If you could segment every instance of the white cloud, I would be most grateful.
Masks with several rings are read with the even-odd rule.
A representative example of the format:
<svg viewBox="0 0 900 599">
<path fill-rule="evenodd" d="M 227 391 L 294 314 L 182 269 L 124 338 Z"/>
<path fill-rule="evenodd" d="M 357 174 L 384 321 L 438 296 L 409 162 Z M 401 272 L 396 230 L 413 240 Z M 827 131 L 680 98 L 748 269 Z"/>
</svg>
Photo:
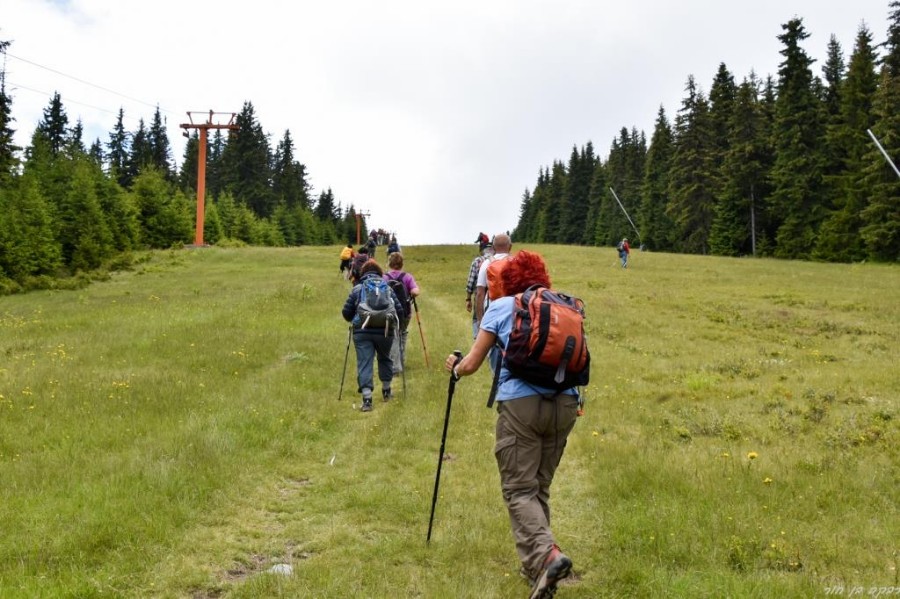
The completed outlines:
<svg viewBox="0 0 900 599">
<path fill-rule="evenodd" d="M 70 119 L 82 118 L 88 143 L 98 137 L 106 143 L 120 105 L 125 109 L 127 129 L 135 130 L 139 116 L 149 122 L 158 103 L 167 121 L 177 161 L 181 161 L 183 139 L 179 127 L 189 111 L 237 111 L 249 100 L 274 145 L 290 128 L 299 160 L 305 163 L 317 192 L 330 187 L 339 203 L 371 211 L 370 225 L 396 230 L 401 243 L 470 243 L 479 230 L 494 232 L 514 228 L 524 190 L 533 186 L 540 168 L 568 158 L 571 148 L 591 141 L 602 156 L 622 127 L 643 129 L 649 137 L 660 104 L 674 118 L 690 73 L 706 91 L 721 61 L 739 81 L 753 69 L 762 76 L 778 73 L 781 25 L 796 15 L 802 17 L 810 37 L 804 44 L 819 74 L 830 34 L 835 33 L 849 58 L 860 22 L 866 21 L 877 43 L 885 38 L 887 1 L 861 0 L 856 2 L 767 0 L 741 4 L 709 0 L 606 2 L 583 0 L 464 0 L 440 4 L 407 0 L 367 1 L 222 3 L 205 0 L 71 0 L 64 2 L 5 0 L 0 8 L 0 39 L 14 41 L 8 53 L 26 60 L 8 59 L 7 74 L 20 146 L 26 144 L 53 91 L 60 91 Z"/>
</svg>

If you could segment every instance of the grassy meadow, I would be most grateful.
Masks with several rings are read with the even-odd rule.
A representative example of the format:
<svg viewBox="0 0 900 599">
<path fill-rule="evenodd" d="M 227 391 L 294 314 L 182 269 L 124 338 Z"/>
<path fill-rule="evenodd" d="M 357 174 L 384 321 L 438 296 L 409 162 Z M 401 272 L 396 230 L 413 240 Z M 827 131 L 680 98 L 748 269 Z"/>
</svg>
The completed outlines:
<svg viewBox="0 0 900 599">
<path fill-rule="evenodd" d="M 394 381 L 396 400 L 359 413 L 353 348 L 339 398 L 349 328 L 339 315 L 350 286 L 338 275 L 338 248 L 172 250 L 141 255 L 133 268 L 84 289 L 0 297 L 0 597 L 171 597 L 196 599 L 294 597 L 526 597 L 492 454 L 495 413 L 485 407 L 491 376 L 486 367 L 456 385 L 431 543 L 425 542 L 448 391 L 444 356 L 471 343 L 471 320 L 464 308 L 464 284 L 475 245 L 406 247 L 407 268 L 421 284 L 420 325 L 411 324 L 406 379 Z M 765 598 L 847 596 L 900 590 L 900 274 L 896 265 L 839 265 L 633 252 L 630 269 L 622 270 L 612 249 L 522 245 L 545 255 L 556 288 L 584 298 L 592 366 L 585 413 L 572 433 L 552 491 L 553 530 L 575 564 L 575 577 L 558 591 L 559 598 L 650 597 Z M 292 575 L 269 572 L 287 565 Z"/>
</svg>

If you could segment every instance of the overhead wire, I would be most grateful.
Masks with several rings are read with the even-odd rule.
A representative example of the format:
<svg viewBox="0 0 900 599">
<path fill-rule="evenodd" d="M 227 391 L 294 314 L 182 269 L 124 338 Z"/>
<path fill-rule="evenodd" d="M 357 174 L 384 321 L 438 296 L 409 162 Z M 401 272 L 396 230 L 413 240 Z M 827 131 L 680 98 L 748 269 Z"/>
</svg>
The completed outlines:
<svg viewBox="0 0 900 599">
<path fill-rule="evenodd" d="M 169 114 L 176 114 L 172 111 L 164 108 L 156 104 L 150 103 L 145 101 L 111 89 L 74 76 L 21 57 L 12 54 L 7 51 L 3 54 L 8 57 L 34 66 L 73 80 L 78 82 L 115 95 L 150 107 Z M 83 105 L 107 112 L 113 112 L 111 111 L 81 103 Z M 27 89 L 25 86 L 20 85 L 18 86 Z M 33 92 L 38 90 L 29 90 Z M 117 114 L 117 111 L 112 113 Z"/>
<path fill-rule="evenodd" d="M 90 108 L 102 112 L 114 115 L 118 115 L 118 111 L 114 111 L 84 102 L 65 97 L 65 104 L 75 104 Z M 54 94 L 45 91 L 36 89 L 11 81 L 7 81 L 8 85 L 13 88 L 26 90 L 35 93 L 51 96 Z M 128 117 L 123 114 L 123 118 L 134 121 L 139 120 L 135 117 Z"/>
</svg>

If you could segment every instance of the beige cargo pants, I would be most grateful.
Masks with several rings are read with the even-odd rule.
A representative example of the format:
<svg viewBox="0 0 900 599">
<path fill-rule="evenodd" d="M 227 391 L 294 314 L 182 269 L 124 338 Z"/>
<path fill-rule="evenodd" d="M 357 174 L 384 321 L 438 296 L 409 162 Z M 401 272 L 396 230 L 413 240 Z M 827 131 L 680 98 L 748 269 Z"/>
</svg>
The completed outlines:
<svg viewBox="0 0 900 599">
<path fill-rule="evenodd" d="M 495 455 L 498 465 L 503 496 L 507 508 L 519 558 L 529 575 L 533 576 L 539 571 L 555 540 L 551 531 L 549 500 L 551 483 L 564 451 L 568 437 L 577 419 L 578 402 L 576 396 L 562 395 L 549 399 L 537 395 L 497 402 L 498 415 L 495 438 Z"/>
</svg>

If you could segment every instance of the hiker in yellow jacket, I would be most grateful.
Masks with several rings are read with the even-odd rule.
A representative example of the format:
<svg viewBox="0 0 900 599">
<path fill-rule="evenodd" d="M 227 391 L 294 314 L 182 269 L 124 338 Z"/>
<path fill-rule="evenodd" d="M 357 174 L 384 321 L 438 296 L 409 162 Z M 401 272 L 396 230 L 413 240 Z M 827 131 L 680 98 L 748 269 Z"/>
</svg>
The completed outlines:
<svg viewBox="0 0 900 599">
<path fill-rule="evenodd" d="M 349 277 L 351 260 L 356 256 L 356 252 L 351 244 L 348 243 L 346 247 L 341 250 L 340 257 L 340 272 L 345 278 Z"/>
</svg>

